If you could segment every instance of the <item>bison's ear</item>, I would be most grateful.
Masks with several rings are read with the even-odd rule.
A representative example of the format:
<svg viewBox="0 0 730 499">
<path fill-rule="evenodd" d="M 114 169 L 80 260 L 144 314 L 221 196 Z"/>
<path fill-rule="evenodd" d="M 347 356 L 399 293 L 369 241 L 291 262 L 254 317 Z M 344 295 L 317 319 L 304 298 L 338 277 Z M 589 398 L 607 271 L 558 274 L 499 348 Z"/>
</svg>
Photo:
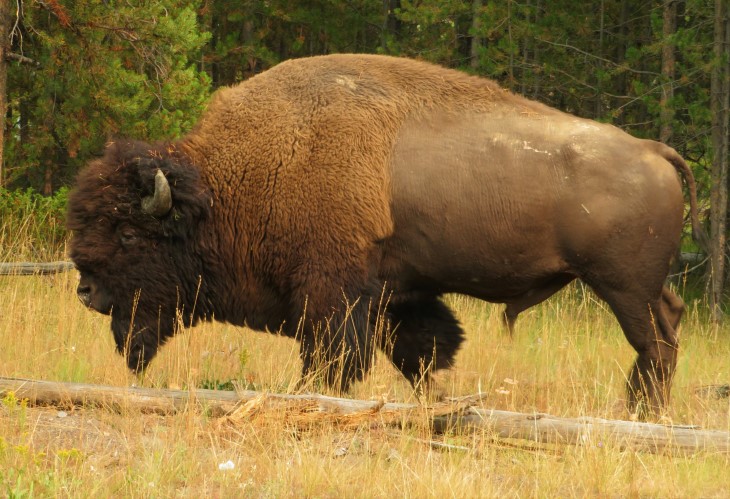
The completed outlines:
<svg viewBox="0 0 730 499">
<path fill-rule="evenodd" d="M 142 199 L 141 208 L 144 213 L 157 217 L 161 217 L 167 215 L 170 211 L 172 207 L 172 198 L 169 184 L 162 170 L 157 169 L 154 180 L 154 192 L 152 196 L 147 196 Z"/>
</svg>

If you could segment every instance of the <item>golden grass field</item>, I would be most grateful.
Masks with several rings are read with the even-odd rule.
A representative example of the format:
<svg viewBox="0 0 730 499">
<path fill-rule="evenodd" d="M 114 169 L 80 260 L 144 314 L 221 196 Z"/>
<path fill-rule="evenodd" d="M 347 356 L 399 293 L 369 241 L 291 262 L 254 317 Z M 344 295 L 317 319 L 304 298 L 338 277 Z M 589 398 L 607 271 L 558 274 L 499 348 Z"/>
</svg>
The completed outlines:
<svg viewBox="0 0 730 499">
<path fill-rule="evenodd" d="M 401 428 L 370 421 L 346 425 L 313 418 L 295 419 L 283 409 L 262 410 L 231 423 L 192 409 L 170 417 L 131 411 L 121 413 L 102 408 L 32 407 L 7 395 L 0 404 L 0 497 L 502 497 L 730 497 L 729 455 L 656 455 L 621 449 L 612 442 L 591 441 L 581 446 L 535 445 L 525 441 L 499 441 L 487 429 L 436 436 L 430 433 L 427 419 Z M 452 396 L 486 392 L 483 407 L 566 416 L 623 417 L 624 380 L 635 356 L 610 312 L 577 284 L 520 317 L 514 338 L 507 336 L 500 322 L 501 307 L 462 297 L 448 297 L 468 332 L 466 345 L 458 355 L 455 369 L 438 374 L 439 382 Z M 107 317 L 87 311 L 75 297 L 76 272 L 43 277 L 0 277 L 0 376 L 127 386 L 138 382 L 115 351 Z M 258 390 L 287 393 L 293 390 L 300 370 L 297 345 L 293 340 L 211 322 L 182 333 L 162 349 L 141 383 L 151 387 L 208 387 L 231 380 Z M 690 303 L 681 330 L 682 347 L 668 415 L 673 422 L 730 431 L 730 400 L 696 393 L 704 385 L 730 383 L 730 328 L 708 324 L 703 303 Z M 409 386 L 381 356 L 370 376 L 351 390 L 350 398 L 416 402 Z M 435 449 L 428 441 L 446 442 L 466 449 Z M 27 252 L 20 257 L 54 259 L 60 256 Z M 10 253 L 0 250 L 0 259 L 9 260 Z M 219 465 L 230 462 L 233 469 L 220 469 Z"/>
</svg>

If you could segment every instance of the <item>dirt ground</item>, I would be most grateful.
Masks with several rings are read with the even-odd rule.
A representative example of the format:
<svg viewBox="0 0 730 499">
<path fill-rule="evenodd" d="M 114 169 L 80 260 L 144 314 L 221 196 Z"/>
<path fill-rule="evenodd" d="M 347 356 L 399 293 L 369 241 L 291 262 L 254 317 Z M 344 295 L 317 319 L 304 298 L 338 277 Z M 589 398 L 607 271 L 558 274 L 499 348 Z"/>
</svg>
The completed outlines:
<svg viewBox="0 0 730 499">
<path fill-rule="evenodd" d="M 23 425 L 18 424 L 18 414 L 12 414 L 4 406 L 0 412 L 0 425 L 6 428 L 17 427 L 15 432 L 4 432 L 6 444 L 13 447 L 24 447 L 33 454 L 57 455 L 63 453 L 75 452 L 82 456 L 94 466 L 100 467 L 122 465 L 129 455 L 130 441 L 144 435 L 145 429 L 165 423 L 162 416 L 141 414 L 137 416 L 138 434 L 129 434 L 129 424 L 122 421 L 121 416 L 101 409 L 42 407 L 23 407 Z"/>
</svg>

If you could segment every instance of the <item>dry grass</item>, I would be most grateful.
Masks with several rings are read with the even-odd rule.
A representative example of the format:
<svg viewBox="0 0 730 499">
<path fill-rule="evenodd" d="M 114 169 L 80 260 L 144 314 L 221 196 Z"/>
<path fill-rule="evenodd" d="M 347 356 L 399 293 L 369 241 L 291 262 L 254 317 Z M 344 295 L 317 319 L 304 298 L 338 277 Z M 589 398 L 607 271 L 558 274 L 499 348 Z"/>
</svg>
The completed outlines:
<svg viewBox="0 0 730 499">
<path fill-rule="evenodd" d="M 355 424 L 295 417 L 283 409 L 257 408 L 230 420 L 215 419 L 194 410 L 166 418 L 148 414 L 65 408 L 66 416 L 56 408 L 31 408 L 7 396 L 0 405 L 0 496 L 242 497 L 429 497 L 526 496 L 549 497 L 598 496 L 725 497 L 730 495 L 727 455 L 655 456 L 615 449 L 610 442 L 597 442 L 581 447 L 531 447 L 522 442 L 499 442 L 486 431 L 437 437 L 454 448 L 434 448 L 425 413 L 421 422 L 401 430 L 369 420 Z M 501 308 L 461 297 L 448 298 L 468 330 L 468 342 L 459 354 L 455 369 L 440 374 L 440 382 L 453 395 L 488 392 L 484 406 L 517 411 L 537 411 L 566 416 L 622 417 L 624 378 L 634 356 L 612 315 L 578 286 L 521 315 L 514 338 L 510 339 L 500 325 Z M 138 382 L 115 353 L 107 317 L 86 311 L 75 298 L 75 272 L 49 277 L 0 277 L 0 375 L 125 386 Z M 162 387 L 209 386 L 236 378 L 251 388 L 280 392 L 292 391 L 301 369 L 294 341 L 220 324 L 205 324 L 177 337 L 164 347 L 145 378 L 144 385 Z M 699 396 L 695 392 L 700 385 L 730 383 L 730 329 L 711 326 L 702 320 L 702 304 L 693 304 L 682 326 L 682 351 L 675 381 L 670 415 L 675 422 L 698 424 L 706 428 L 730 430 L 730 400 Z M 371 375 L 352 389 L 351 397 L 414 401 L 409 386 L 382 357 Z M 232 461 L 233 469 L 221 470 L 218 465 Z"/>
</svg>

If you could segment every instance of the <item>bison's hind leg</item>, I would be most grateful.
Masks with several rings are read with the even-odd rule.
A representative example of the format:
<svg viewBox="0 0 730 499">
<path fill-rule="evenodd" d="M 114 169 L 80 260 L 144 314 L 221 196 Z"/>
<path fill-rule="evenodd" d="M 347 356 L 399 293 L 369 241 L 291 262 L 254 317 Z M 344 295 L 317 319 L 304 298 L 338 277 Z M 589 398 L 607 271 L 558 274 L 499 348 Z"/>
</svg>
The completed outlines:
<svg viewBox="0 0 730 499">
<path fill-rule="evenodd" d="M 673 377 L 677 361 L 678 340 L 675 328 L 681 314 L 677 312 L 677 300 L 670 300 L 669 304 L 664 290 L 661 295 L 649 299 L 641 286 L 632 286 L 625 289 L 608 289 L 604 287 L 594 287 L 597 293 L 608 302 L 617 318 L 627 339 L 638 354 L 629 376 L 627 390 L 629 412 L 643 419 L 649 415 L 660 416 L 666 409 Z M 668 318 L 666 311 L 675 310 Z"/>
<path fill-rule="evenodd" d="M 394 364 L 413 385 L 418 391 L 429 389 L 430 375 L 433 371 L 450 367 L 464 339 L 464 332 L 452 311 L 437 297 L 433 296 L 412 298 L 402 301 L 396 296 L 388 308 L 392 329 L 387 341 L 381 345 Z"/>
</svg>

